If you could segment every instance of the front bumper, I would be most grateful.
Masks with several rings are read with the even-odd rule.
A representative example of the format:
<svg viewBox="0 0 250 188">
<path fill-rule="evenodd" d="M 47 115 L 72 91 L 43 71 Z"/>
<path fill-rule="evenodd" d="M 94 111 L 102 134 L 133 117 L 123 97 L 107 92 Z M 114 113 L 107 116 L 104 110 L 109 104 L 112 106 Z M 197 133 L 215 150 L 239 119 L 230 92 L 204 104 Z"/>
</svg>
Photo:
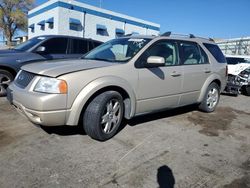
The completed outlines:
<svg viewBox="0 0 250 188">
<path fill-rule="evenodd" d="M 67 109 L 63 109 L 62 106 L 66 106 L 66 99 L 65 97 L 65 103 L 63 99 L 65 96 L 60 95 L 47 97 L 45 96 L 49 94 L 33 94 L 33 95 L 26 91 L 24 91 L 18 88 L 13 84 L 11 84 L 7 90 L 7 98 L 11 105 L 15 107 L 16 108 L 18 112 L 25 115 L 29 120 L 35 124 L 46 126 L 56 126 L 65 125 L 66 121 L 66 116 L 68 112 L 68 110 Z M 56 109 L 51 109 L 51 105 L 52 103 L 57 104 L 57 100 L 61 100 L 61 106 Z M 47 109 L 45 108 L 48 107 Z"/>
</svg>

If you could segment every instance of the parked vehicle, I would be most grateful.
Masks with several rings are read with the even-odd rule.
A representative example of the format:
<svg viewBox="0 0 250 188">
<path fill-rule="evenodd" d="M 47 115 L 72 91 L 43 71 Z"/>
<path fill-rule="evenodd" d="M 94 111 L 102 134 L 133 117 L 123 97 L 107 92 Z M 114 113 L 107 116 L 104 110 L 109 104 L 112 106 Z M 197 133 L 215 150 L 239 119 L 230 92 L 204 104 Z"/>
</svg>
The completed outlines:
<svg viewBox="0 0 250 188">
<path fill-rule="evenodd" d="M 226 55 L 226 57 L 228 65 L 228 78 L 227 85 L 224 92 L 227 93 L 233 94 L 236 96 L 241 93 L 246 94 L 244 95 L 250 96 L 250 56 L 232 55 Z"/>
<path fill-rule="evenodd" d="M 224 90 L 226 83 L 226 61 L 224 56 L 218 47 L 213 41 L 206 39 L 198 38 L 192 35 L 188 37 L 173 36 L 169 33 L 166 33 L 159 37 L 149 36 L 129 36 L 112 40 L 103 44 L 90 52 L 81 59 L 77 60 L 65 61 L 60 60 L 52 64 L 46 63 L 32 64 L 24 66 L 8 89 L 8 99 L 15 107 L 23 112 L 32 123 L 48 126 L 67 125 L 74 126 L 79 125 L 83 126 L 87 134 L 94 139 L 104 141 L 109 139 L 117 133 L 123 118 L 130 119 L 135 116 L 152 112 L 198 103 L 199 109 L 205 112 L 213 112 L 218 104 L 220 96 L 220 92 Z"/>
<path fill-rule="evenodd" d="M 56 36 L 50 35 L 48 36 L 42 36 L 33 38 L 17 46 L 13 49 L 5 50 L 0 50 L 0 96 L 6 95 L 6 89 L 13 80 L 20 68 L 22 66 L 29 63 L 44 61 L 57 59 L 61 59 L 78 58 L 89 51 L 101 44 L 101 42 L 96 41 L 89 39 L 85 39 L 76 37 L 60 36 Z"/>
</svg>

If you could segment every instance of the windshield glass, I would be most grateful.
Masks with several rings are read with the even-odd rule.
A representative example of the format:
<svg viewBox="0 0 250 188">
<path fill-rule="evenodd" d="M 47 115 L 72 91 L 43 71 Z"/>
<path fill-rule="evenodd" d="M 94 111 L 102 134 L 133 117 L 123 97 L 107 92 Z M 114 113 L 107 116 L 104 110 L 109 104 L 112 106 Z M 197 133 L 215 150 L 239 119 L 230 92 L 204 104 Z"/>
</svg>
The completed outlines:
<svg viewBox="0 0 250 188">
<path fill-rule="evenodd" d="M 25 42 L 18 45 L 13 49 L 17 50 L 24 51 L 28 50 L 40 42 L 46 38 L 44 37 L 35 37 L 37 38 L 33 38 Z"/>
<path fill-rule="evenodd" d="M 83 59 L 97 60 L 100 60 L 112 62 L 126 62 L 128 61 L 136 55 L 151 39 L 139 38 L 122 38 L 118 39 L 115 39 L 105 43 L 102 45 L 93 50 L 85 56 L 84 55 Z"/>
</svg>

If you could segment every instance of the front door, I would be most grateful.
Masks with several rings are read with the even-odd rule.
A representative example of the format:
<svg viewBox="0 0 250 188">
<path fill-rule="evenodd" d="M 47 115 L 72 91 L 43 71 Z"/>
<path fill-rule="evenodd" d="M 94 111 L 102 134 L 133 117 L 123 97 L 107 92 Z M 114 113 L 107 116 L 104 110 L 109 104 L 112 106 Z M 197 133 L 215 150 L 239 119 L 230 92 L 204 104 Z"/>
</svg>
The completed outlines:
<svg viewBox="0 0 250 188">
<path fill-rule="evenodd" d="M 177 44 L 175 41 L 169 40 L 162 40 L 155 43 L 148 49 L 147 49 L 139 59 L 137 63 L 139 66 L 138 70 L 139 74 L 138 91 L 137 111 L 136 112 L 137 114 L 160 110 L 160 109 L 176 107 L 178 104 L 180 96 L 182 80 L 182 70 L 180 65 L 179 67 L 179 58 Z M 150 68 L 147 64 L 147 59 L 151 56 L 157 56 L 165 58 L 165 66 L 158 67 L 154 67 Z"/>
</svg>

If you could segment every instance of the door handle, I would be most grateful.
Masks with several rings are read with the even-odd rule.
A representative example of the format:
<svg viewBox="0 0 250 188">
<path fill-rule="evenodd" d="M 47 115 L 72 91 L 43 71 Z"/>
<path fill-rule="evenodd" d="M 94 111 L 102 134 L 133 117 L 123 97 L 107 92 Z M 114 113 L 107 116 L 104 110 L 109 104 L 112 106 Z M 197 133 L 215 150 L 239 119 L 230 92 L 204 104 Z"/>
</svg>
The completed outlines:
<svg viewBox="0 0 250 188">
<path fill-rule="evenodd" d="M 206 73 L 211 73 L 211 70 L 207 68 L 203 71 Z"/>
<path fill-rule="evenodd" d="M 171 76 L 176 77 L 181 76 L 181 74 L 175 71 L 174 70 L 171 74 Z"/>
</svg>

